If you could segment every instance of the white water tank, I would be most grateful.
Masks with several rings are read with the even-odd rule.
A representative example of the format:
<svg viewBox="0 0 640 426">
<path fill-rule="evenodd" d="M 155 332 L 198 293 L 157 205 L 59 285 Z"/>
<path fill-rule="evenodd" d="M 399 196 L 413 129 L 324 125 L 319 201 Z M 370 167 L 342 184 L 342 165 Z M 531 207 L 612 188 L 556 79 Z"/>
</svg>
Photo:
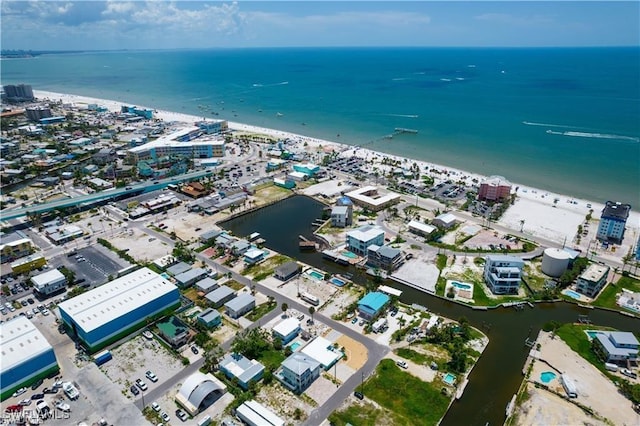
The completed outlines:
<svg viewBox="0 0 640 426">
<path fill-rule="evenodd" d="M 568 268 L 571 257 L 569 253 L 563 250 L 555 248 L 548 248 L 544 250 L 541 268 L 543 273 L 549 276 L 557 278 L 561 276 Z"/>
</svg>

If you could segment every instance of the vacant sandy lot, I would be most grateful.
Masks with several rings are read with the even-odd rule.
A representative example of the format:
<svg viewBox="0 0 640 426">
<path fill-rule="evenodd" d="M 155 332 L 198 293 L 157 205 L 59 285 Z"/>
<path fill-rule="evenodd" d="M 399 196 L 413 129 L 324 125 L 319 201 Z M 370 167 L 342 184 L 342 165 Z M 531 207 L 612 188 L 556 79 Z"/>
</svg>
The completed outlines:
<svg viewBox="0 0 640 426">
<path fill-rule="evenodd" d="M 355 370 L 359 369 L 364 365 L 368 358 L 368 352 L 365 346 L 349 337 L 344 335 L 341 335 L 336 342 L 341 346 L 345 348 L 345 353 L 347 358 L 346 363 L 348 366 Z"/>
<path fill-rule="evenodd" d="M 138 261 L 152 261 L 162 257 L 171 253 L 172 249 L 169 245 L 150 236 L 140 230 L 130 228 L 129 232 L 120 233 L 113 237 L 109 238 L 109 242 L 118 249 L 122 250 L 129 249 L 128 254 Z"/>
<path fill-rule="evenodd" d="M 552 340 L 550 333 L 541 331 L 537 340 L 541 345 L 540 358 L 548 362 L 558 371 L 569 376 L 575 383 L 578 390 L 578 397 L 575 401 L 587 406 L 592 407 L 597 414 L 609 420 L 612 424 L 621 425 L 635 425 L 640 424 L 640 417 L 633 411 L 631 402 L 621 395 L 614 384 L 597 369 L 572 350 L 557 336 Z M 564 402 L 564 407 L 557 413 L 549 413 L 550 416 L 563 416 L 566 408 L 574 405 L 568 402 Z M 549 384 L 551 388 L 561 389 L 561 385 L 553 383 L 559 380 L 555 379 Z M 539 374 L 536 370 L 531 376 L 531 380 L 539 380 Z M 549 367 L 538 361 L 535 363 L 545 367 Z M 564 424 L 576 424 L 575 420 Z M 544 371 L 554 371 L 549 368 L 544 368 Z M 545 411 L 550 411 L 545 405 Z M 530 424 L 544 424 L 535 422 Z"/>
</svg>

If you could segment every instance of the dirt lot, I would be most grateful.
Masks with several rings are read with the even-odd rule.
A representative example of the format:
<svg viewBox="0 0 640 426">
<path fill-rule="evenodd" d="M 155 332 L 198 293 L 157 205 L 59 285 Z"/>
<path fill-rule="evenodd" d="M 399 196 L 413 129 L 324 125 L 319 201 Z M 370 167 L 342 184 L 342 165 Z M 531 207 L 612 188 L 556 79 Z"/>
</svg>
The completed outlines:
<svg viewBox="0 0 640 426">
<path fill-rule="evenodd" d="M 255 399 L 260 403 L 264 405 L 285 421 L 285 424 L 292 424 L 297 425 L 302 423 L 308 417 L 307 413 L 311 412 L 315 407 L 305 400 L 304 396 L 299 397 L 295 395 L 278 382 L 274 380 L 274 385 L 262 387 Z M 295 413 L 297 409 L 301 409 L 300 416 L 296 417 Z"/>
<path fill-rule="evenodd" d="M 553 394 L 542 389 L 538 389 L 529 382 L 526 389 L 530 397 L 521 404 L 515 413 L 516 417 L 515 425 L 579 425 L 577 424 L 599 426 L 606 424 L 599 421 L 588 415 L 580 408 Z"/>
<path fill-rule="evenodd" d="M 199 241 L 199 235 L 214 228 L 216 223 L 220 220 L 225 219 L 229 216 L 227 213 L 217 213 L 213 215 L 200 214 L 187 211 L 186 207 L 180 206 L 168 212 L 168 214 L 159 216 L 148 224 L 156 227 L 163 223 L 166 227 L 163 231 L 167 233 L 175 232 L 176 236 L 183 241 L 187 241 L 192 242 Z M 197 232 L 195 228 L 200 228 Z"/>
<path fill-rule="evenodd" d="M 346 364 L 350 367 L 355 370 L 359 369 L 364 365 L 368 358 L 368 352 L 366 348 L 360 343 L 345 335 L 342 335 L 336 342 L 341 346 L 345 348 L 345 352 L 347 357 Z"/>
<path fill-rule="evenodd" d="M 506 240 L 504 234 L 491 230 L 483 230 L 468 240 L 464 242 L 464 245 L 470 248 L 483 248 L 490 249 L 489 245 L 492 244 L 497 247 L 501 244 L 506 247 L 507 245 L 513 250 L 522 249 L 522 242 L 511 242 Z"/>
<path fill-rule="evenodd" d="M 170 254 L 172 250 L 170 246 L 165 243 L 158 240 L 139 230 L 132 229 L 127 233 L 121 233 L 108 240 L 117 248 L 122 250 L 129 249 L 128 254 L 137 260 L 142 261 L 146 260 L 151 261 Z"/>
<path fill-rule="evenodd" d="M 99 367 L 111 381 L 121 386 L 124 395 L 132 399 L 132 394 L 128 389 L 136 379 L 141 378 L 151 390 L 164 380 L 176 374 L 184 368 L 181 363 L 172 355 L 156 340 L 147 341 L 143 336 L 138 336 L 110 351 L 114 359 Z M 153 371 L 159 379 L 158 383 L 153 383 L 144 376 L 147 370 Z"/>
<path fill-rule="evenodd" d="M 558 371 L 571 377 L 575 383 L 578 390 L 578 397 L 575 401 L 592 408 L 597 414 L 609 420 L 612 424 L 621 425 L 636 425 L 640 423 L 640 417 L 633 411 L 631 402 L 618 393 L 616 386 L 603 374 L 579 355 L 571 350 L 559 337 L 551 338 L 551 334 L 541 331 L 537 341 L 541 344 L 540 358 L 548 362 Z M 550 416 L 548 421 L 528 423 L 529 424 L 551 424 L 556 423 L 550 420 L 556 416 L 561 419 L 566 413 L 567 408 L 574 405 L 568 402 L 559 405 L 559 410 L 555 412 L 545 405 L 543 409 L 546 415 Z M 531 380 L 539 380 L 540 372 L 553 370 L 538 360 L 531 376 Z M 559 377 L 549 383 L 550 388 L 558 390 L 563 393 L 562 387 L 559 382 Z M 578 424 L 578 418 L 562 424 Z M 540 408 L 533 408 L 534 414 Z M 539 365 L 542 370 L 537 369 Z"/>
</svg>

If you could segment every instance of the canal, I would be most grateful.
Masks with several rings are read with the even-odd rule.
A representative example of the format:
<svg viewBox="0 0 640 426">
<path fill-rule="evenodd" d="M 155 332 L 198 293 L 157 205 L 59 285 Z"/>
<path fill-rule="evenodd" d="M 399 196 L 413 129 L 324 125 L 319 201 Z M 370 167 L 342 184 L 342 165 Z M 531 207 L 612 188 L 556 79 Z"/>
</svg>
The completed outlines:
<svg viewBox="0 0 640 426">
<path fill-rule="evenodd" d="M 588 315 L 593 324 L 604 325 L 627 331 L 639 332 L 640 321 L 612 312 L 595 309 L 591 310 L 568 303 L 552 303 L 536 304 L 534 308 L 519 310 L 511 308 L 501 308 L 485 311 L 479 311 L 435 297 L 406 286 L 391 281 L 384 284 L 403 290 L 400 300 L 406 304 L 418 303 L 436 314 L 455 319 L 466 317 L 472 325 L 486 333 L 490 340 L 487 348 L 469 376 L 469 382 L 461 399 L 455 402 L 443 420 L 441 425 L 498 425 L 504 423 L 506 406 L 523 379 L 522 370 L 529 349 L 524 344 L 526 337 L 535 337 L 544 323 L 553 320 L 564 323 L 576 321 L 579 314 Z M 259 232 L 269 248 L 308 264 L 332 273 L 353 272 L 355 282 L 365 279 L 361 274 L 324 259 L 320 253 L 299 252 L 298 236 L 312 237 L 313 231 L 312 222 L 321 216 L 323 204 L 306 196 L 294 196 L 265 208 L 219 224 L 239 236 L 246 236 L 254 232 Z"/>
</svg>

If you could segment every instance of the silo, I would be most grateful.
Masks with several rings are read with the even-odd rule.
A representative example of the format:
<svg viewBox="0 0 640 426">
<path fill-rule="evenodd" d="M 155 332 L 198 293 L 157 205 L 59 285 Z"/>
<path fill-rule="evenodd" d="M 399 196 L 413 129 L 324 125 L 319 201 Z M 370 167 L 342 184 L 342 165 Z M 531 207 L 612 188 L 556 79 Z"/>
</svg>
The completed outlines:
<svg viewBox="0 0 640 426">
<path fill-rule="evenodd" d="M 557 278 L 561 276 L 568 268 L 571 258 L 570 254 L 561 249 L 553 248 L 548 248 L 544 250 L 541 269 L 546 275 Z"/>
</svg>

